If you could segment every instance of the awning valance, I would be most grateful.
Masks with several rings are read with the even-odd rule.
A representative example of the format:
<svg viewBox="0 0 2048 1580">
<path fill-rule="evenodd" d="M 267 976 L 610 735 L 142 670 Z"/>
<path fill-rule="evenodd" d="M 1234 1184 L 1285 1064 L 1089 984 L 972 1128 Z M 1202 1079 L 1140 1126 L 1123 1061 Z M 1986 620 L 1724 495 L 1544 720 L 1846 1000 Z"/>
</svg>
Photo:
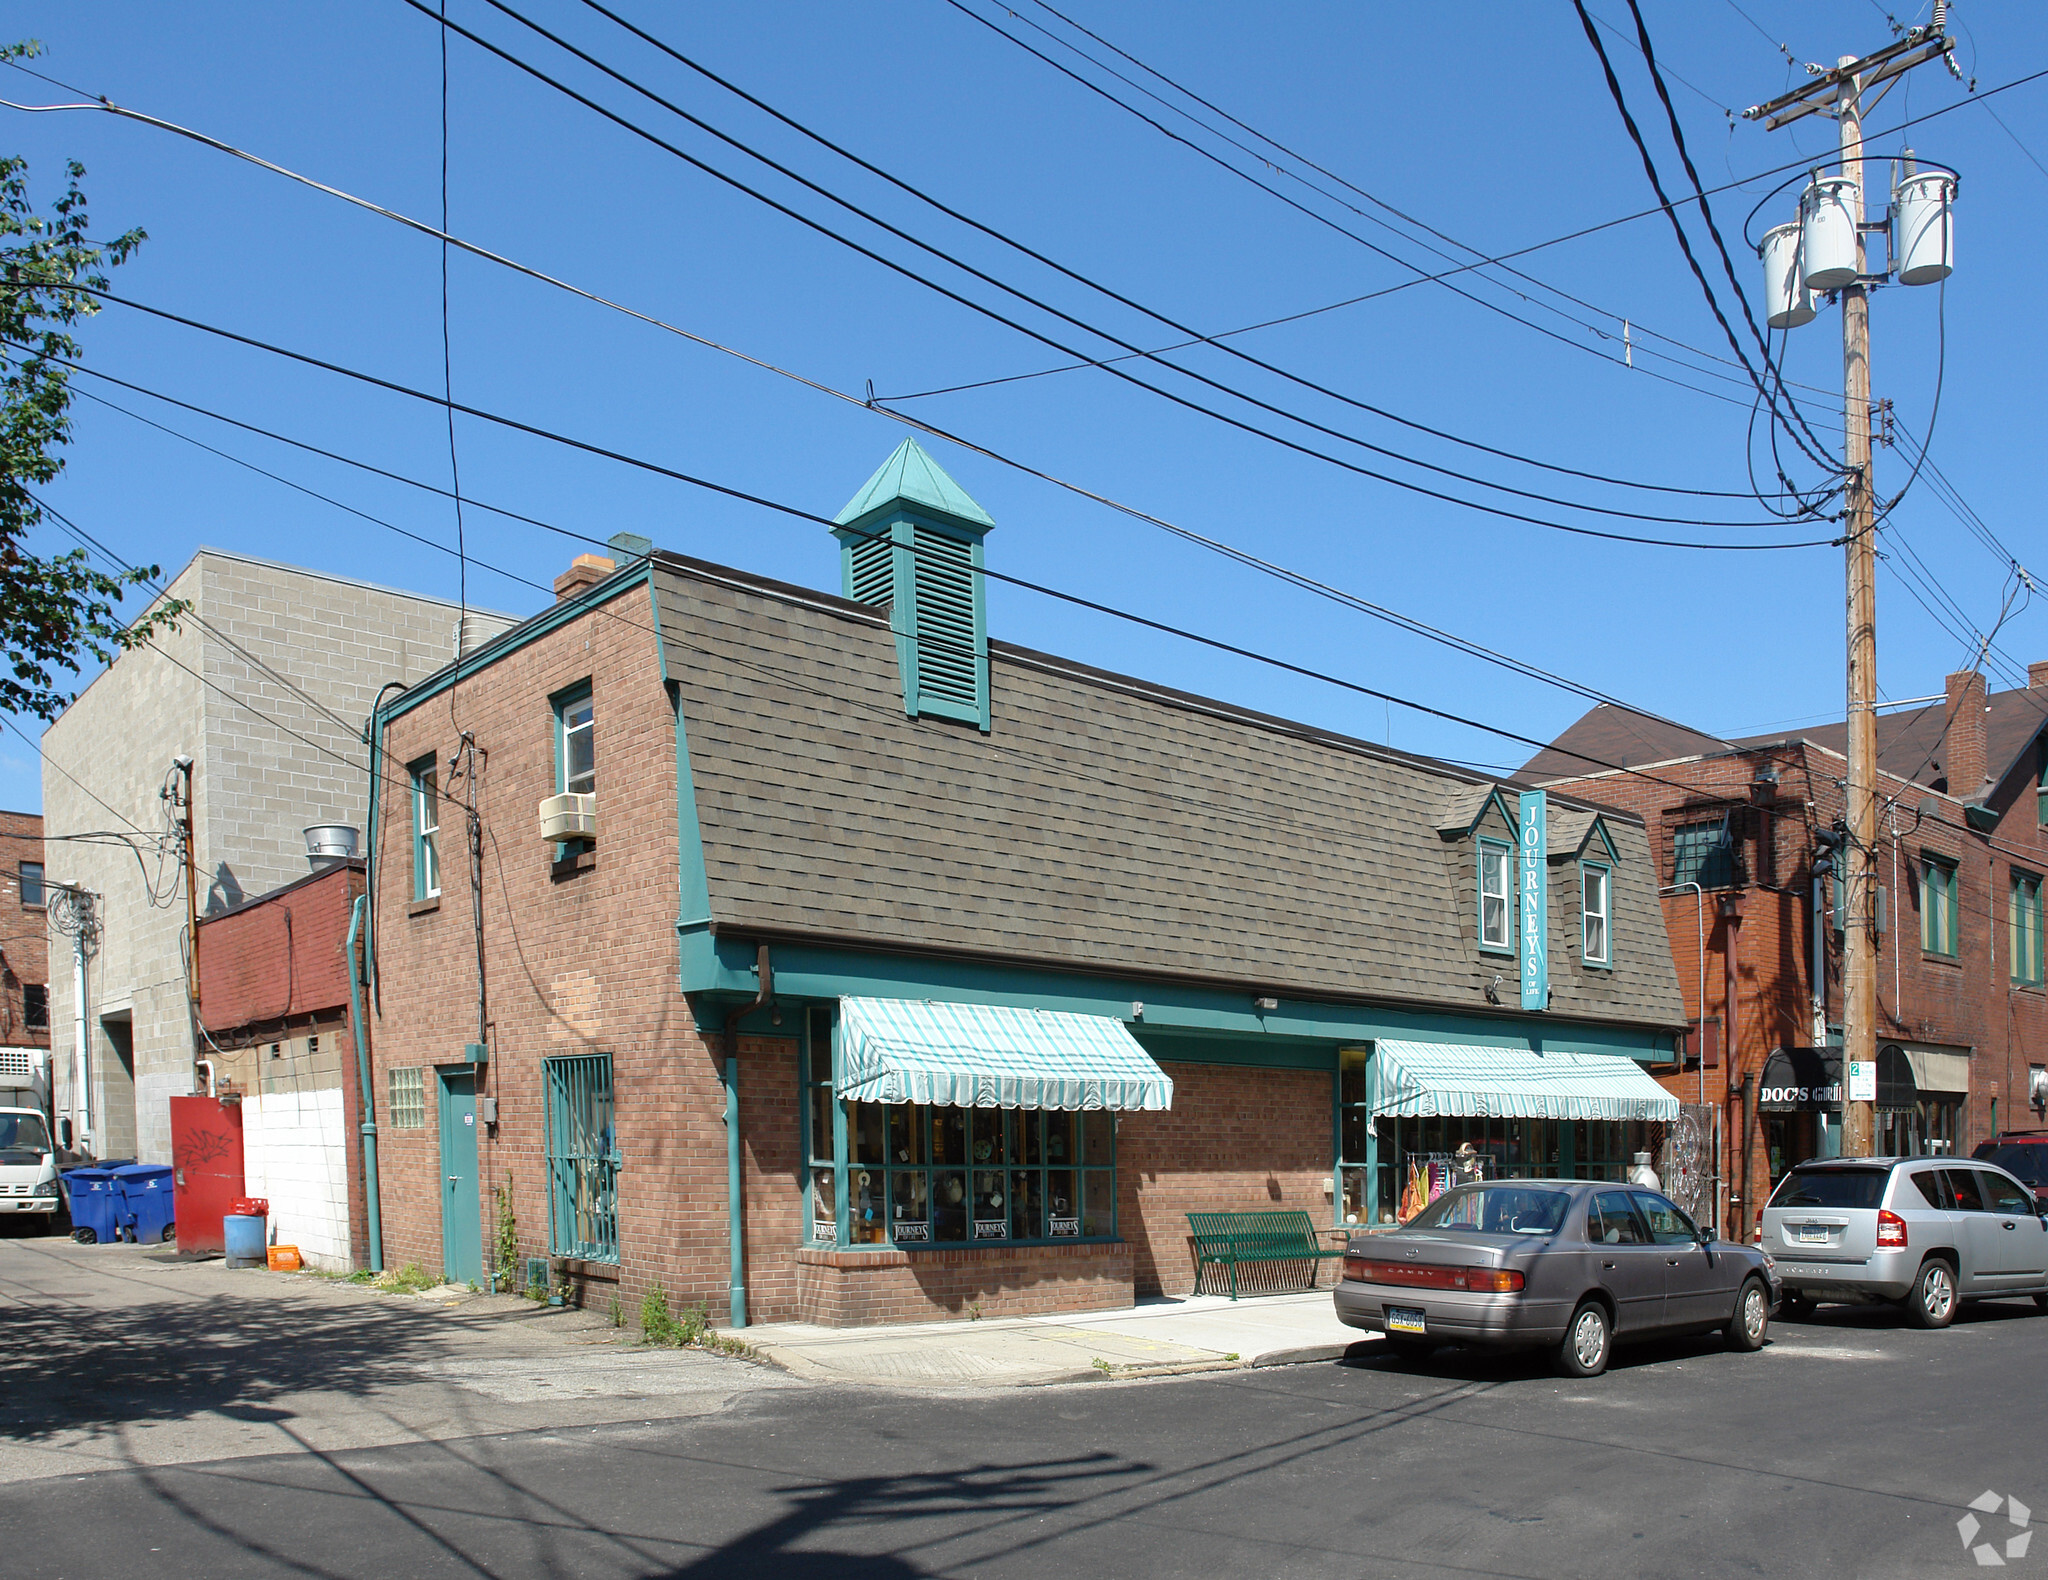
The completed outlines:
<svg viewBox="0 0 2048 1580">
<path fill-rule="evenodd" d="M 1630 1057 L 1619 1055 L 1382 1040 L 1374 1045 L 1378 1071 L 1374 1111 L 1396 1117 L 1512 1117 L 1615 1121 L 1638 1120 L 1670 1121 L 1677 1119 L 1681 1105 Z"/>
<path fill-rule="evenodd" d="M 1008 1007 L 848 997 L 841 1001 L 841 1068 L 836 1091 L 851 1101 L 1061 1110 L 1165 1110 L 1171 1107 L 1173 1083 L 1119 1021 L 1108 1017 Z"/>
</svg>

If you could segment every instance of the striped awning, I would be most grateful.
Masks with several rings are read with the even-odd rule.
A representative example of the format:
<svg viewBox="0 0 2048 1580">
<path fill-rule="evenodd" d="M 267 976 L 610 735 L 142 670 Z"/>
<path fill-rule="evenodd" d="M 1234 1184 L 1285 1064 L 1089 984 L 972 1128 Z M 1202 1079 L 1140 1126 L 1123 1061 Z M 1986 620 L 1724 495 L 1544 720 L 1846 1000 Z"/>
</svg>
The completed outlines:
<svg viewBox="0 0 2048 1580">
<path fill-rule="evenodd" d="M 1381 1040 L 1375 1044 L 1376 1078 L 1374 1112 L 1396 1117 L 1519 1117 L 1570 1120 L 1676 1120 L 1681 1105 L 1630 1057 L 1620 1055 Z"/>
<path fill-rule="evenodd" d="M 1054 1011 L 922 1001 L 850 998 L 841 1000 L 841 1068 L 836 1091 L 851 1101 L 1059 1110 L 1163 1110 L 1171 1108 L 1173 1083 L 1118 1020 L 1106 1017 Z"/>
</svg>

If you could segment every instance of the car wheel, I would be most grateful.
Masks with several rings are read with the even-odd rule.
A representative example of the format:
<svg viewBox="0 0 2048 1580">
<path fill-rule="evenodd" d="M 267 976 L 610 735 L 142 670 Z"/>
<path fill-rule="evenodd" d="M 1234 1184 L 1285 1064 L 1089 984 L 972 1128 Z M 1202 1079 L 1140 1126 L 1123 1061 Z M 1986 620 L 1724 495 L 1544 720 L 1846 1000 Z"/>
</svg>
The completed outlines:
<svg viewBox="0 0 2048 1580">
<path fill-rule="evenodd" d="M 1564 1376 L 1583 1378 L 1597 1376 L 1607 1368 L 1611 1347 L 1611 1326 L 1604 1308 L 1596 1301 L 1587 1300 L 1580 1305 L 1573 1314 L 1558 1352 L 1558 1368 Z"/>
<path fill-rule="evenodd" d="M 1922 1265 L 1913 1290 L 1906 1300 L 1906 1312 L 1913 1326 L 1924 1329 L 1937 1329 L 1947 1327 L 1954 1318 L 1957 1302 L 1955 1273 L 1950 1264 L 1940 1258 L 1930 1257 Z"/>
<path fill-rule="evenodd" d="M 1742 1352 L 1753 1352 L 1762 1348 L 1767 1335 L 1770 1315 L 1768 1294 L 1762 1282 L 1753 1278 L 1744 1283 L 1738 1297 L 1735 1308 L 1725 1332 L 1730 1348 Z"/>
</svg>

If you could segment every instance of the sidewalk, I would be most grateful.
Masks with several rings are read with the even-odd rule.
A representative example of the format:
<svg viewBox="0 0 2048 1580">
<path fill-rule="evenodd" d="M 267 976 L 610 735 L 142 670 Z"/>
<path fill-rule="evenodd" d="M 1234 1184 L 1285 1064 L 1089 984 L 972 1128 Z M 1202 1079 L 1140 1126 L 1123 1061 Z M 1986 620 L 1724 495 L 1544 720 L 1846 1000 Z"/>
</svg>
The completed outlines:
<svg viewBox="0 0 2048 1580">
<path fill-rule="evenodd" d="M 1025 1386 L 1113 1377 L 1288 1364 L 1340 1358 L 1355 1344 L 1375 1342 L 1336 1320 L 1329 1289 L 1288 1294 L 1248 1296 L 1234 1302 L 1223 1296 L 1147 1299 L 1130 1308 L 1075 1314 L 850 1328 L 779 1322 L 730 1332 L 764 1358 L 799 1378 L 890 1386 Z"/>
</svg>

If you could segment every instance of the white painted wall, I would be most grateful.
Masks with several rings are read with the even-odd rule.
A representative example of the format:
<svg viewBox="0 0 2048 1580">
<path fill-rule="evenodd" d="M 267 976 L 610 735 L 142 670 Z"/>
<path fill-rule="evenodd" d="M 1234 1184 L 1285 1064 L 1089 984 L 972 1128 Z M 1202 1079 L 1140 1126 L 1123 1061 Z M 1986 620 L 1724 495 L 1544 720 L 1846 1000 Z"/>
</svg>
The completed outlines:
<svg viewBox="0 0 2048 1580">
<path fill-rule="evenodd" d="M 343 1273 L 352 1269 L 349 1243 L 346 1136 L 340 1088 L 315 1091 L 251 1094 L 242 1102 L 245 1186 L 248 1195 L 269 1199 L 272 1243 L 297 1245 L 306 1265 Z"/>
</svg>

